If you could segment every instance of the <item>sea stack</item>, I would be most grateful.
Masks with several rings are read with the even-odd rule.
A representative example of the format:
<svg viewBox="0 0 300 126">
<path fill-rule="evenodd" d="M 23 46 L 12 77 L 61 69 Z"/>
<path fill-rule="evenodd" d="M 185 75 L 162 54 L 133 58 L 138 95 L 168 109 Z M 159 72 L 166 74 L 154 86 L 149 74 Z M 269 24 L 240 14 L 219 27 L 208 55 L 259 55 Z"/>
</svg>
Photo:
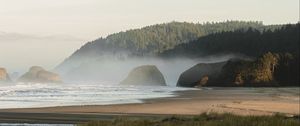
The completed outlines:
<svg viewBox="0 0 300 126">
<path fill-rule="evenodd" d="M 166 86 L 166 83 L 163 75 L 156 66 L 152 65 L 143 65 L 145 66 L 140 66 L 136 68 L 133 69 L 129 74 L 127 78 L 123 80 L 120 84 L 127 85 L 134 85 L 151 86 Z"/>
<path fill-rule="evenodd" d="M 5 68 L 1 68 L 0 66 L 0 83 L 6 83 L 11 82 L 11 80 Z"/>
<path fill-rule="evenodd" d="M 20 82 L 38 83 L 60 83 L 62 82 L 61 78 L 58 74 L 50 72 L 45 70 L 41 67 L 37 66 L 34 66 L 30 68 L 28 72 L 21 76 L 18 80 Z"/>
<path fill-rule="evenodd" d="M 222 67 L 227 63 L 225 62 L 219 62 L 217 63 L 200 63 L 192 67 L 181 74 L 178 80 L 177 85 L 179 87 L 196 87 L 207 86 L 209 82 L 210 83 L 214 83 L 212 81 L 216 79 L 220 73 L 222 69 Z"/>
</svg>

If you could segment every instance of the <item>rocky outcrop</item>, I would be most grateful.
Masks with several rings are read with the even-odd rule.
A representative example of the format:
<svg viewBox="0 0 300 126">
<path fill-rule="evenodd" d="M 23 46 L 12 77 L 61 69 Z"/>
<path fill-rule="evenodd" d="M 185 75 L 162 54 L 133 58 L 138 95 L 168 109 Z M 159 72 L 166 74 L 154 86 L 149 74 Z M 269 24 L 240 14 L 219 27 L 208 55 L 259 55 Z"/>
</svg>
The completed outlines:
<svg viewBox="0 0 300 126">
<path fill-rule="evenodd" d="M 11 82 L 11 80 L 5 68 L 0 68 L 0 83 L 4 83 Z"/>
<path fill-rule="evenodd" d="M 219 62 L 217 63 L 200 63 L 187 70 L 181 74 L 178 80 L 177 85 L 177 86 L 182 87 L 194 87 L 207 86 L 208 83 L 213 83 L 213 81 L 217 78 L 226 62 Z"/>
<path fill-rule="evenodd" d="M 213 85 L 216 86 L 235 86 L 258 87 L 263 87 L 286 86 L 299 86 L 299 61 L 298 56 L 294 56 L 288 53 L 272 53 L 268 52 L 255 60 L 251 61 L 241 60 L 229 60 L 223 68 L 218 81 L 222 82 L 222 85 Z"/>
<path fill-rule="evenodd" d="M 62 81 L 59 75 L 55 73 L 50 72 L 45 70 L 41 67 L 37 66 L 32 66 L 34 67 L 31 67 L 29 71 L 20 77 L 18 81 L 21 82 L 25 82 L 42 83 L 61 83 Z"/>
<path fill-rule="evenodd" d="M 288 53 L 271 53 L 269 52 L 256 59 L 248 60 L 250 59 L 231 59 L 226 62 L 221 63 L 203 64 L 199 64 L 191 68 L 183 73 L 180 77 L 176 86 L 189 87 L 214 86 L 221 87 L 262 87 L 295 86 L 299 86 L 299 61 L 298 56 L 294 56 Z"/>
<path fill-rule="evenodd" d="M 131 85 L 136 85 L 153 86 L 166 86 L 166 83 L 163 74 L 159 71 L 157 67 L 153 65 L 143 65 L 145 66 L 140 66 L 136 68 L 133 69 L 129 74 L 127 78 L 123 80 L 120 84 Z"/>
</svg>

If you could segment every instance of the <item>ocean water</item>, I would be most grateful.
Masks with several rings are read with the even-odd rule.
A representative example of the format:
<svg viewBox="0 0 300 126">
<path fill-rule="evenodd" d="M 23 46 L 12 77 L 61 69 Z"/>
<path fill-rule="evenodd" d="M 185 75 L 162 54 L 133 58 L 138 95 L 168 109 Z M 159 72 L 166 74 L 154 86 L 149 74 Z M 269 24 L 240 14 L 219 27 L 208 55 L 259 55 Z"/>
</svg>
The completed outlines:
<svg viewBox="0 0 300 126">
<path fill-rule="evenodd" d="M 173 91 L 193 90 L 188 88 L 183 88 L 164 86 L 126 86 L 122 86 L 109 84 L 93 83 L 81 83 L 59 84 L 33 84 L 15 83 L 17 84 L 0 85 L 0 109 L 15 108 L 22 108 L 45 107 L 63 106 L 84 105 L 104 105 L 113 104 L 136 103 L 142 103 L 143 99 L 147 99 L 169 97 L 173 97 L 177 95 Z"/>
</svg>

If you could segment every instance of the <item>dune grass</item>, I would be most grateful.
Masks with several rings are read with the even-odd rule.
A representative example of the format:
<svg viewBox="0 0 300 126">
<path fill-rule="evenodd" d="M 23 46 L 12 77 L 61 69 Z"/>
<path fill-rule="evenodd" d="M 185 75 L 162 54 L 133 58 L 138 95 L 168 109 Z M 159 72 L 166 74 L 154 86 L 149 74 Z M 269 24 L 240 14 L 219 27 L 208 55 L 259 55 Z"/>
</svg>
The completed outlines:
<svg viewBox="0 0 300 126">
<path fill-rule="evenodd" d="M 82 124 L 78 124 L 78 126 L 300 126 L 300 120 L 299 116 L 293 117 L 285 117 L 287 116 L 277 114 L 273 116 L 239 116 L 231 114 L 216 114 L 212 113 L 214 114 L 202 114 L 198 116 L 178 116 L 164 117 L 156 119 L 147 119 L 129 118 L 125 117 L 119 118 L 112 120 L 94 121 Z"/>
</svg>

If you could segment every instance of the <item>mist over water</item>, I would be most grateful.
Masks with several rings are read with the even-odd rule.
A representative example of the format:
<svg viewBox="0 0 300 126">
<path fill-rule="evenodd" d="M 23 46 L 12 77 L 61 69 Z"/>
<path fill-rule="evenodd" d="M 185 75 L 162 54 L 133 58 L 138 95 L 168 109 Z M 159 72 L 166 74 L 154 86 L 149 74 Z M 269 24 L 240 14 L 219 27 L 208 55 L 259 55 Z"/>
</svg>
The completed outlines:
<svg viewBox="0 0 300 126">
<path fill-rule="evenodd" d="M 165 78 L 166 82 L 168 86 L 176 86 L 177 81 L 181 73 L 182 73 L 193 66 L 199 63 L 210 63 L 221 62 L 226 61 L 233 58 L 245 58 L 244 56 L 238 55 L 218 55 L 212 56 L 195 59 L 185 58 L 170 58 L 166 59 L 158 58 L 126 58 L 122 59 L 114 58 L 104 58 L 100 58 L 96 60 L 92 59 L 85 62 L 84 61 L 77 67 L 68 68 L 68 70 L 60 71 L 59 72 L 63 77 L 65 82 L 107 82 L 113 84 L 117 84 L 128 76 L 129 72 L 136 67 L 144 65 L 155 65 L 161 71 Z M 73 66 L 70 64 L 64 64 L 68 66 Z"/>
</svg>

